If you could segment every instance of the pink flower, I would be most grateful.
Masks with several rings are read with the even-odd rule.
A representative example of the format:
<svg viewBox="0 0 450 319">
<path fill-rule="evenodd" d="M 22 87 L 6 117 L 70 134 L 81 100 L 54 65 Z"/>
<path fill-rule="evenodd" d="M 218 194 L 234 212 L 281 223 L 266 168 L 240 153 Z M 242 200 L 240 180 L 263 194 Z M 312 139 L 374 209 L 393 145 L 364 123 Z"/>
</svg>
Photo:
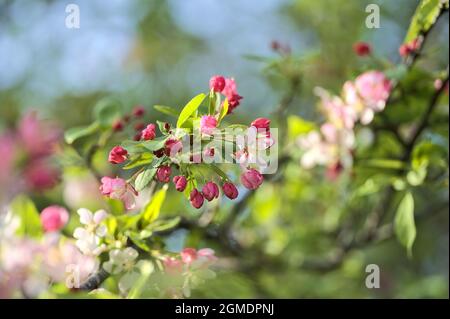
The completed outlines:
<svg viewBox="0 0 450 319">
<path fill-rule="evenodd" d="M 180 140 L 173 138 L 169 138 L 165 143 L 165 147 L 164 152 L 166 156 L 173 157 L 182 150 L 183 146 L 182 142 Z"/>
<path fill-rule="evenodd" d="M 370 44 L 365 42 L 357 42 L 353 45 L 353 49 L 355 53 L 359 56 L 365 56 L 370 55 L 372 50 Z"/>
<path fill-rule="evenodd" d="M 170 166 L 165 165 L 158 167 L 156 174 L 157 178 L 160 182 L 167 183 L 170 181 L 171 170 Z"/>
<path fill-rule="evenodd" d="M 222 189 L 225 195 L 229 198 L 233 200 L 233 199 L 237 198 L 238 195 L 238 191 L 236 187 L 233 183 L 227 182 L 225 182 L 222 187 Z"/>
<path fill-rule="evenodd" d="M 25 170 L 24 174 L 28 187 L 36 191 L 40 191 L 53 188 L 57 184 L 59 177 L 59 171 L 44 160 L 38 160 L 30 163 Z"/>
<path fill-rule="evenodd" d="M 219 76 L 218 75 L 211 77 L 211 78 L 209 82 L 210 89 L 214 91 L 215 92 L 221 92 L 225 87 L 226 81 L 225 83 L 225 79 L 223 76 Z"/>
<path fill-rule="evenodd" d="M 263 175 L 261 173 L 254 169 L 250 169 L 241 175 L 241 181 L 244 186 L 245 187 L 251 190 L 254 190 L 258 188 L 262 183 L 264 179 Z"/>
<path fill-rule="evenodd" d="M 127 150 L 126 150 L 120 146 L 116 146 L 110 151 L 109 156 L 109 158 L 108 159 L 110 163 L 115 164 L 119 164 L 124 162 L 125 161 L 126 161 L 128 153 Z"/>
<path fill-rule="evenodd" d="M 100 187 L 102 194 L 110 198 L 120 200 L 123 202 L 127 210 L 133 209 L 135 206 L 135 198 L 138 194 L 131 185 L 127 183 L 124 179 L 118 178 L 103 177 L 101 180 L 102 184 Z"/>
<path fill-rule="evenodd" d="M 213 200 L 214 198 L 218 198 L 219 194 L 219 190 L 218 185 L 211 181 L 205 184 L 202 189 L 202 193 L 205 199 L 206 199 L 209 201 Z"/>
<path fill-rule="evenodd" d="M 198 209 L 203 206 L 204 199 L 203 195 L 195 188 L 191 191 L 190 196 L 190 201 L 193 207 Z"/>
<path fill-rule="evenodd" d="M 229 107 L 228 114 L 233 112 L 232 111 L 240 104 L 240 101 L 243 97 L 239 95 L 237 91 L 237 86 L 235 80 L 232 78 L 226 78 L 225 81 L 225 86 L 221 93 L 227 98 L 229 103 Z"/>
<path fill-rule="evenodd" d="M 406 57 L 420 49 L 421 44 L 421 40 L 418 38 L 416 38 L 407 43 L 402 44 L 399 48 L 399 53 L 401 57 Z"/>
<path fill-rule="evenodd" d="M 50 232 L 57 231 L 63 228 L 66 224 L 69 218 L 69 213 L 65 208 L 58 206 L 49 206 L 42 211 L 40 215 L 41 223 L 43 227 L 46 232 Z"/>
<path fill-rule="evenodd" d="M 144 140 L 152 140 L 154 139 L 156 135 L 155 131 L 156 127 L 154 124 L 150 124 L 142 131 L 141 136 L 141 138 Z"/>
<path fill-rule="evenodd" d="M 204 262 L 204 263 L 209 264 L 214 262 L 218 259 L 217 258 L 213 249 L 207 248 L 203 248 L 197 251 L 197 259 Z"/>
<path fill-rule="evenodd" d="M 133 109 L 133 115 L 136 117 L 142 117 L 145 113 L 145 108 L 142 106 L 139 105 L 137 106 Z"/>
<path fill-rule="evenodd" d="M 57 142 L 61 134 L 60 130 L 52 124 L 39 121 L 35 112 L 31 112 L 24 116 L 19 124 L 18 130 L 18 134 L 27 152 L 34 158 L 51 155 L 54 150 L 54 146 Z"/>
<path fill-rule="evenodd" d="M 185 176 L 181 175 L 177 176 L 176 175 L 173 179 L 173 183 L 175 184 L 175 187 L 177 191 L 182 192 L 184 191 L 187 185 L 187 180 Z"/>
<path fill-rule="evenodd" d="M 181 258 L 183 263 L 188 264 L 190 264 L 197 259 L 197 253 L 196 249 L 192 248 L 185 248 L 180 252 Z"/>
<path fill-rule="evenodd" d="M 166 272 L 173 275 L 178 274 L 182 272 L 182 261 L 174 257 L 166 257 L 168 258 L 164 258 L 163 262 L 164 264 Z"/>
<path fill-rule="evenodd" d="M 258 118 L 249 125 L 257 128 L 258 132 L 258 133 L 263 132 L 265 133 L 267 137 L 270 137 L 270 119 L 264 118 Z"/>
<path fill-rule="evenodd" d="M 389 97 L 392 85 L 390 80 L 380 71 L 369 71 L 362 74 L 356 78 L 355 82 L 355 86 L 357 90 L 359 95 L 367 106 L 371 108 L 375 111 L 383 111 L 386 102 Z"/>
<path fill-rule="evenodd" d="M 217 126 L 217 119 L 213 116 L 206 115 L 201 117 L 200 126 L 201 133 L 205 134 L 210 135 L 213 133 Z"/>
<path fill-rule="evenodd" d="M 326 171 L 326 176 L 330 181 L 334 181 L 339 177 L 342 172 L 344 168 L 340 161 L 329 166 Z"/>
</svg>

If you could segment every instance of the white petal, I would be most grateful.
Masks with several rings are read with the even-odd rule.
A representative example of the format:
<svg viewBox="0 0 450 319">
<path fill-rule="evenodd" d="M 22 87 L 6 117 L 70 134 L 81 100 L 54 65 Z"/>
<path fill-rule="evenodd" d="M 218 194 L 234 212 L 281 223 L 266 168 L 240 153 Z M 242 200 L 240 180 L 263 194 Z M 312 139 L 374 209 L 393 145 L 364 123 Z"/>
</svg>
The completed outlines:
<svg viewBox="0 0 450 319">
<path fill-rule="evenodd" d="M 107 216 L 107 214 L 105 210 L 99 210 L 94 214 L 93 219 L 94 223 L 97 224 L 101 223 Z"/>
<path fill-rule="evenodd" d="M 84 224 L 86 225 L 91 223 L 93 219 L 93 215 L 92 212 L 87 209 L 83 208 L 79 208 L 77 212 L 79 214 L 80 218 L 80 223 Z"/>
<path fill-rule="evenodd" d="M 138 252 L 134 249 L 130 247 L 129 247 L 124 250 L 124 254 L 126 255 L 126 259 L 129 260 L 133 260 L 137 258 L 138 256 Z"/>
<path fill-rule="evenodd" d="M 107 231 L 107 227 L 104 225 L 99 225 L 96 229 L 96 235 L 100 237 L 104 237 L 106 235 Z"/>
<path fill-rule="evenodd" d="M 86 237 L 88 235 L 88 231 L 87 233 L 86 229 L 79 227 L 77 227 L 74 232 L 73 234 L 74 238 L 78 239 L 82 239 Z"/>
</svg>

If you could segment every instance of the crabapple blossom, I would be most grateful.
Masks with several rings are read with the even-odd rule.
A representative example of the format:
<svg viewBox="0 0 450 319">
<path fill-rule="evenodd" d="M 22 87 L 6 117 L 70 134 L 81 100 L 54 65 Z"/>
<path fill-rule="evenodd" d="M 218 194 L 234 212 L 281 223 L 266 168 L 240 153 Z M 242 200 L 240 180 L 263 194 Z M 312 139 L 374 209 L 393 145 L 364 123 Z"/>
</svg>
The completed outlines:
<svg viewBox="0 0 450 319">
<path fill-rule="evenodd" d="M 171 170 L 170 166 L 165 165 L 158 167 L 156 174 L 157 178 L 160 182 L 167 183 L 170 181 Z"/>
<path fill-rule="evenodd" d="M 129 271 L 135 266 L 135 261 L 138 256 L 138 252 L 134 248 L 128 247 L 123 250 L 117 249 L 111 250 L 109 253 L 109 260 L 103 264 L 103 268 L 110 274 L 118 274 L 125 271 Z"/>
<path fill-rule="evenodd" d="M 138 117 L 142 117 L 145 113 L 145 109 L 144 107 L 139 105 L 140 106 L 136 106 L 133 110 L 133 116 Z"/>
<path fill-rule="evenodd" d="M 181 152 L 183 146 L 181 141 L 175 138 L 168 138 L 165 143 L 164 153 L 166 156 L 173 157 L 180 152 Z"/>
<path fill-rule="evenodd" d="M 24 172 L 25 179 L 27 184 L 28 188 L 35 190 L 40 191 L 53 188 L 57 183 L 60 175 L 59 171 L 48 162 L 43 159 L 39 159 L 29 163 Z"/>
<path fill-rule="evenodd" d="M 113 122 L 112 127 L 113 131 L 115 132 L 119 132 L 123 130 L 124 128 L 124 122 L 123 124 L 122 120 L 117 120 Z"/>
<path fill-rule="evenodd" d="M 233 199 L 237 198 L 238 194 L 238 191 L 236 187 L 233 183 L 229 182 L 225 182 L 222 187 L 222 189 L 224 193 L 228 198 L 233 200 Z"/>
<path fill-rule="evenodd" d="M 187 180 L 185 176 L 181 175 L 177 176 L 176 175 L 173 179 L 173 183 L 175 184 L 175 187 L 177 191 L 182 192 L 184 191 L 187 185 Z"/>
<path fill-rule="evenodd" d="M 191 191 L 190 196 L 190 201 L 193 207 L 198 209 L 202 207 L 204 200 L 204 198 L 201 192 L 200 192 L 195 188 Z"/>
<path fill-rule="evenodd" d="M 200 121 L 200 129 L 201 133 L 208 135 L 210 135 L 213 133 L 217 126 L 217 120 L 214 116 L 206 115 L 204 117 L 203 115 Z"/>
<path fill-rule="evenodd" d="M 156 127 L 154 124 L 150 124 L 142 131 L 141 136 L 141 138 L 144 140 L 152 140 L 155 138 L 156 134 L 155 129 L 156 131 Z"/>
<path fill-rule="evenodd" d="M 108 159 L 110 163 L 115 164 L 119 164 L 124 162 L 125 161 L 126 161 L 128 153 L 126 149 L 125 149 L 120 146 L 116 146 L 110 151 Z"/>
<path fill-rule="evenodd" d="M 166 272 L 170 274 L 178 274 L 182 272 L 183 265 L 182 261 L 177 258 L 173 257 L 165 257 L 163 261 L 165 268 Z"/>
<path fill-rule="evenodd" d="M 264 178 L 262 174 L 256 170 L 254 169 L 249 169 L 241 175 L 241 181 L 243 185 L 247 188 L 251 190 L 254 190 L 258 188 L 263 182 Z"/>
<path fill-rule="evenodd" d="M 100 239 L 106 235 L 107 231 L 106 226 L 102 222 L 107 218 L 107 214 L 104 210 L 100 210 L 94 213 L 84 208 L 80 208 L 77 212 L 80 217 L 80 223 L 85 227 L 77 227 L 74 232 L 73 236 L 77 239 L 76 244 L 77 246 L 83 254 L 92 256 L 96 256 L 103 252 L 105 248 L 105 245 L 100 245 Z"/>
<path fill-rule="evenodd" d="M 225 87 L 225 83 L 226 85 L 225 78 L 222 76 L 216 75 L 212 77 L 211 78 L 209 82 L 210 89 L 214 91 L 215 92 L 221 92 Z"/>
<path fill-rule="evenodd" d="M 371 54 L 372 49 L 369 43 L 360 41 L 362 42 L 357 42 L 353 45 L 353 49 L 355 53 L 359 56 L 366 56 Z"/>
<path fill-rule="evenodd" d="M 226 78 L 225 81 L 225 86 L 221 92 L 227 98 L 229 103 L 229 107 L 228 114 L 233 112 L 232 111 L 240 104 L 240 100 L 243 98 L 237 92 L 237 86 L 235 80 L 232 78 Z"/>
<path fill-rule="evenodd" d="M 45 231 L 48 232 L 58 231 L 63 228 L 66 224 L 69 218 L 69 212 L 64 208 L 59 206 L 53 205 L 55 206 L 50 206 L 46 208 L 42 211 L 40 215 L 41 223 Z"/>
<path fill-rule="evenodd" d="M 120 178 L 111 178 L 106 176 L 101 179 L 102 185 L 100 186 L 100 190 L 102 194 L 110 198 L 120 200 L 124 203 L 125 207 L 129 210 L 135 208 L 135 198 L 138 194 L 131 185 L 124 180 Z"/>
<path fill-rule="evenodd" d="M 399 48 L 399 55 L 402 57 L 406 57 L 410 55 L 420 49 L 421 43 L 421 42 L 420 38 L 416 38 L 407 43 L 402 44 Z"/>
<path fill-rule="evenodd" d="M 366 106 L 370 107 L 375 111 L 381 111 L 384 109 L 386 102 L 389 97 L 392 86 L 391 81 L 385 76 L 383 72 L 377 71 L 367 71 L 356 78 L 354 83 L 356 88 L 359 95 L 362 99 Z"/>
<path fill-rule="evenodd" d="M 205 199 L 206 199 L 209 201 L 213 200 L 214 198 L 218 198 L 219 196 L 219 189 L 217 185 L 213 182 L 209 181 L 204 185 L 202 189 L 202 193 Z"/>
</svg>

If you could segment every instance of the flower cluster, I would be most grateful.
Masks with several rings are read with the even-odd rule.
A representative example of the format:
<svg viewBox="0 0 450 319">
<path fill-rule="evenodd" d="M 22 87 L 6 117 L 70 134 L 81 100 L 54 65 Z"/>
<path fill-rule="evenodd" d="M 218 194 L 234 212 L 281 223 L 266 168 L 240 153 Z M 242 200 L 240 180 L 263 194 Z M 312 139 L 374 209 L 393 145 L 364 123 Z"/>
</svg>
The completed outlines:
<svg viewBox="0 0 450 319">
<path fill-rule="evenodd" d="M 360 75 L 353 81 L 348 81 L 344 84 L 341 96 L 334 96 L 323 89 L 317 87 L 316 92 L 321 99 L 320 107 L 325 116 L 326 122 L 322 124 L 319 131 L 313 131 L 302 137 L 298 140 L 298 144 L 304 152 L 301 159 L 302 166 L 306 168 L 311 168 L 317 165 L 322 165 L 327 167 L 330 176 L 335 176 L 344 168 L 352 165 L 352 151 L 355 145 L 355 140 L 354 127 L 357 122 L 366 125 L 372 121 L 376 112 L 381 112 L 384 108 L 389 97 L 392 85 L 383 73 L 379 71 L 369 71 Z"/>
<path fill-rule="evenodd" d="M 179 277 L 179 287 L 169 287 L 168 292 L 173 295 L 189 297 L 191 289 L 193 288 L 203 281 L 215 277 L 215 273 L 210 268 L 217 260 L 214 250 L 207 248 L 197 250 L 193 248 L 185 248 L 176 256 L 168 256 L 163 259 L 166 274 L 176 277 Z"/>
<path fill-rule="evenodd" d="M 59 171 L 51 161 L 51 157 L 55 152 L 55 147 L 61 135 L 61 131 L 54 124 L 42 121 L 38 119 L 36 113 L 31 112 L 24 115 L 15 130 L 8 131 L 0 134 L 0 152 L 2 155 L 2 168 L 0 171 L 0 201 L 3 194 L 11 192 L 17 193 L 21 191 L 40 191 L 52 188 L 57 182 L 59 178 Z M 23 183 L 13 183 L 17 179 L 17 175 L 22 176 Z M 11 189 L 10 184 L 17 185 L 16 189 Z"/>
<path fill-rule="evenodd" d="M 153 180 L 163 183 L 168 183 L 172 181 L 177 191 L 184 192 L 194 208 L 201 208 L 205 201 L 210 201 L 219 198 L 221 188 L 224 195 L 231 199 L 236 199 L 240 191 L 230 180 L 227 175 L 216 166 L 207 161 L 215 159 L 222 147 L 211 142 L 230 142 L 223 129 L 219 127 L 223 119 L 239 105 L 242 98 L 237 92 L 237 87 L 234 79 L 216 75 L 212 77 L 209 82 L 210 87 L 209 100 L 205 94 L 200 94 L 192 99 L 181 112 L 175 127 L 167 123 L 159 122 L 139 125 L 140 132 L 134 142 L 128 141 L 113 147 L 109 154 L 108 159 L 111 164 L 124 164 L 142 168 L 128 181 L 121 178 L 103 177 L 101 189 L 103 195 L 122 201 L 127 209 L 134 209 L 134 196 Z M 257 118 L 248 127 L 240 125 L 243 138 L 230 141 L 236 145 L 237 150 L 232 152 L 231 157 L 240 164 L 243 171 L 240 179 L 243 186 L 250 190 L 255 190 L 261 185 L 264 179 L 262 174 L 269 163 L 263 158 L 267 150 L 275 143 L 270 127 L 270 120 L 265 118 Z M 198 171 L 200 167 L 209 167 L 218 178 L 205 179 L 203 174 Z M 140 116 L 145 112 L 141 108 L 139 114 L 135 112 L 134 116 Z M 207 110 L 206 114 L 202 114 L 203 104 Z M 174 170 L 178 170 L 179 174 L 173 175 Z M 203 182 L 203 186 L 199 187 L 199 182 Z M 157 134 L 157 126 L 161 134 Z M 199 149 L 194 149 L 197 144 Z"/>
</svg>

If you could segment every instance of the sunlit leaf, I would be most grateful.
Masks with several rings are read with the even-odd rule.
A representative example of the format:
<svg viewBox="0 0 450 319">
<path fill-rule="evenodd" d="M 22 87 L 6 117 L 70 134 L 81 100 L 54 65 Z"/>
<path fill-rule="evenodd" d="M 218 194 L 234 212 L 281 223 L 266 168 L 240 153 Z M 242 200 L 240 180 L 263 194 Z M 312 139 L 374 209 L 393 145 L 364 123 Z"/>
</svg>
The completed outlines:
<svg viewBox="0 0 450 319">
<path fill-rule="evenodd" d="M 143 225 L 147 225 L 157 219 L 160 213 L 160 210 L 163 203 L 165 199 L 168 186 L 166 183 L 162 188 L 155 193 L 151 200 L 146 206 L 143 211 L 142 215 Z"/>
<path fill-rule="evenodd" d="M 412 247 L 414 243 L 416 236 L 416 228 L 414 218 L 414 199 L 412 193 L 408 192 L 401 201 L 398 207 L 395 218 L 394 222 L 395 230 L 396 235 L 399 241 L 407 250 L 408 256 L 412 256 Z"/>
<path fill-rule="evenodd" d="M 28 236 L 37 238 L 43 236 L 43 230 L 40 219 L 39 213 L 34 204 L 29 198 L 23 195 L 20 195 L 13 200 L 10 206 L 12 213 L 20 219 L 20 225 L 17 231 L 18 235 Z"/>
<path fill-rule="evenodd" d="M 74 143 L 77 139 L 91 135 L 97 132 L 99 128 L 100 127 L 98 122 L 95 122 L 88 126 L 70 128 L 65 132 L 64 136 L 66 143 L 70 144 Z"/>
<path fill-rule="evenodd" d="M 207 96 L 203 93 L 200 94 L 196 96 L 188 102 L 181 112 L 178 118 L 177 125 L 178 128 L 182 127 L 183 124 L 187 121 L 189 117 L 191 117 L 194 113 L 199 107 L 205 98 Z"/>
</svg>

